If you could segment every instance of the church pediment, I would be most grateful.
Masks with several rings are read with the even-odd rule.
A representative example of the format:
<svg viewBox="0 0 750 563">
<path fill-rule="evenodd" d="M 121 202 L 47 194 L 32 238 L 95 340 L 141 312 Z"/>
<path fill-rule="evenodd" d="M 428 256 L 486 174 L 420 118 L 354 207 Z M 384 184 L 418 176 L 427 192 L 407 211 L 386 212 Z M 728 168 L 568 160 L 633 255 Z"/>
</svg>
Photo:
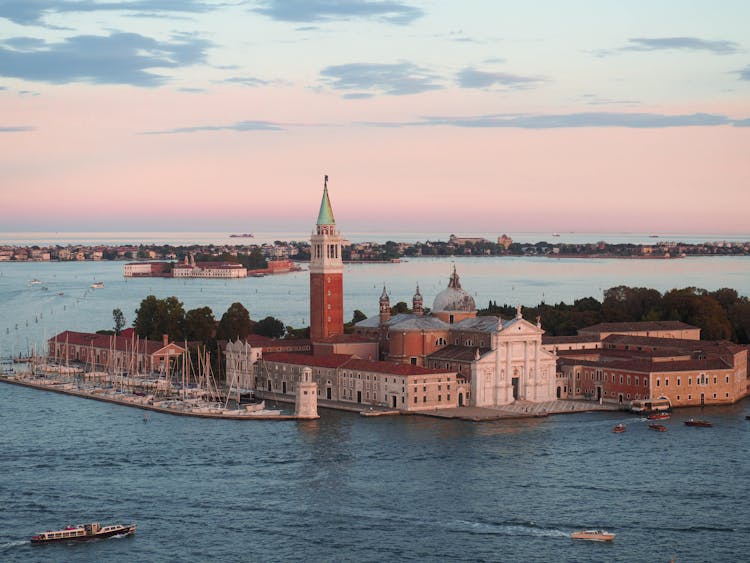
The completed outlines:
<svg viewBox="0 0 750 563">
<path fill-rule="evenodd" d="M 536 325 L 529 322 L 522 318 L 514 318 L 504 324 L 499 334 L 506 336 L 513 335 L 538 335 L 540 336 L 545 332 Z"/>
</svg>

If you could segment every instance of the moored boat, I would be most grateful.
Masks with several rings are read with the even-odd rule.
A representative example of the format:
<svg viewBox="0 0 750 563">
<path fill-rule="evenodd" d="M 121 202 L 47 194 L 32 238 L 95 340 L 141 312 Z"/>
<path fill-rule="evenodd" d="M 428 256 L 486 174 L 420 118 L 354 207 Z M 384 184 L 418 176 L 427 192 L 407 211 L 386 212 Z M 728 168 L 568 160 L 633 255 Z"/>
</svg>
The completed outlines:
<svg viewBox="0 0 750 563">
<path fill-rule="evenodd" d="M 73 526 L 68 526 L 61 530 L 43 532 L 31 537 L 31 543 L 36 544 L 59 542 L 78 541 L 93 539 L 107 538 L 115 536 L 126 536 L 134 534 L 137 526 L 133 524 L 126 525 L 118 524 L 103 526 L 98 523 L 92 523 Z"/>
<path fill-rule="evenodd" d="M 615 534 L 608 532 L 604 530 L 582 530 L 571 533 L 571 539 L 579 539 L 595 541 L 611 541 L 615 539 Z"/>
<path fill-rule="evenodd" d="M 665 432 L 667 429 L 664 425 L 658 424 L 649 424 L 649 428 L 653 430 L 661 432 Z"/>
<path fill-rule="evenodd" d="M 688 426 L 703 427 L 712 427 L 713 425 L 710 421 L 704 420 L 698 420 L 691 418 L 685 421 L 684 420 L 684 424 Z"/>
<path fill-rule="evenodd" d="M 622 433 L 626 431 L 626 425 L 621 423 L 614 426 L 612 431 L 615 433 Z"/>
</svg>

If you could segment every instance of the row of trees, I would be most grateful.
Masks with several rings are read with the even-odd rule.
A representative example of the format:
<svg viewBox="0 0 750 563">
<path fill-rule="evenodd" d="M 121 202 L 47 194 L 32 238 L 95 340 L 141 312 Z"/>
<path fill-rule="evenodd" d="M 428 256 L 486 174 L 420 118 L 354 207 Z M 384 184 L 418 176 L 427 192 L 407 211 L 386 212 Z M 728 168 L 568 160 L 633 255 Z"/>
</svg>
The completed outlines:
<svg viewBox="0 0 750 563">
<path fill-rule="evenodd" d="M 725 288 L 713 291 L 692 287 L 671 290 L 663 294 L 654 289 L 624 286 L 616 286 L 605 291 L 603 302 L 591 297 L 575 300 L 571 306 L 563 302 L 553 305 L 542 303 L 534 308 L 524 308 L 524 315 L 530 319 L 541 316 L 544 329 L 551 335 L 575 335 L 578 329 L 602 322 L 624 322 L 677 320 L 702 328 L 701 335 L 705 340 L 725 339 L 740 343 L 750 343 L 750 299 L 740 295 L 733 289 Z M 508 317 L 515 315 L 515 307 L 508 305 L 498 306 L 496 302 L 490 302 L 487 309 L 480 310 L 479 315 L 499 315 Z"/>
<path fill-rule="evenodd" d="M 133 326 L 136 333 L 141 337 L 156 340 L 162 339 L 162 335 L 167 334 L 174 340 L 183 340 L 207 343 L 217 340 L 232 340 L 245 338 L 249 334 L 257 334 L 274 338 L 282 337 L 286 331 L 282 322 L 270 316 L 258 321 L 251 321 L 248 310 L 239 302 L 232 303 L 217 322 L 210 307 L 201 307 L 185 311 L 183 303 L 173 296 L 161 299 L 151 295 L 143 300 L 137 310 Z M 118 318 L 117 309 L 113 313 L 116 332 L 124 326 L 120 313 Z"/>
</svg>

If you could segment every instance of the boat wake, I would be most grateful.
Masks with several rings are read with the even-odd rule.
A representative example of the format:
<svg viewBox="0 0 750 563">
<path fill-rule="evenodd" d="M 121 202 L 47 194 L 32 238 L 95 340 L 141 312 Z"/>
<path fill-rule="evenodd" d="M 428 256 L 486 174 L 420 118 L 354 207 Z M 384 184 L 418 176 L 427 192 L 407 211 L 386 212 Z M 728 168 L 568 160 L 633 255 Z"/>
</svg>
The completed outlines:
<svg viewBox="0 0 750 563">
<path fill-rule="evenodd" d="M 30 543 L 26 540 L 18 540 L 14 541 L 5 543 L 0 543 L 0 552 L 7 551 L 14 548 L 24 546 Z"/>
<path fill-rule="evenodd" d="M 526 524 L 520 523 L 487 523 L 464 521 L 459 521 L 459 523 L 469 527 L 471 533 L 485 535 L 518 536 L 549 537 L 556 538 L 570 538 L 569 532 L 553 528 L 546 528 L 538 526 L 531 522 Z"/>
</svg>

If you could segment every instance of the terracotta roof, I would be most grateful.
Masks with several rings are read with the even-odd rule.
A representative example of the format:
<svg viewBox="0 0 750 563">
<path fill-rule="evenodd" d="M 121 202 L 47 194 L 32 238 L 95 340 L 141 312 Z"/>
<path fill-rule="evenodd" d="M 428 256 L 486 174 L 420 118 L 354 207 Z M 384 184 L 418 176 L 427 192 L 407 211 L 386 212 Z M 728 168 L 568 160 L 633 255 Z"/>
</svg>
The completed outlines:
<svg viewBox="0 0 750 563">
<path fill-rule="evenodd" d="M 445 373 L 444 371 L 425 368 L 409 364 L 359 359 L 349 355 L 339 354 L 334 354 L 323 356 L 314 356 L 305 354 L 272 353 L 263 355 L 264 362 L 273 362 L 315 367 L 349 369 L 379 373 L 405 376 L 414 375 L 423 375 Z"/>
<path fill-rule="evenodd" d="M 316 339 L 315 343 L 331 343 L 335 344 L 340 343 L 369 343 L 378 342 L 378 340 L 373 338 L 357 334 L 339 334 L 323 338 Z"/>
<path fill-rule="evenodd" d="M 594 338 L 593 341 L 591 336 L 579 335 L 573 335 L 553 336 L 544 334 L 542 337 L 542 344 L 552 345 L 556 344 L 573 343 L 587 343 L 595 341 L 598 342 L 599 338 Z"/>
<path fill-rule="evenodd" d="M 448 345 L 427 356 L 429 360 L 454 361 L 472 362 L 475 358 L 477 347 L 468 347 L 453 345 Z M 490 351 L 489 348 L 479 348 L 480 354 L 481 356 Z"/>
<path fill-rule="evenodd" d="M 343 366 L 343 369 L 349 369 L 404 376 L 425 375 L 447 373 L 445 370 L 441 370 L 426 368 L 409 364 L 390 362 L 359 359 L 352 359 Z"/>
<path fill-rule="evenodd" d="M 65 331 L 49 339 L 49 343 L 57 342 L 59 344 L 65 344 L 90 347 L 108 350 L 112 348 L 119 351 L 132 351 L 134 346 L 138 346 L 138 352 L 143 353 L 152 354 L 164 347 L 163 342 L 143 339 L 138 339 L 131 336 L 114 336 L 92 333 L 87 333 L 71 331 Z"/>
<path fill-rule="evenodd" d="M 560 363 L 564 365 L 579 365 L 603 369 L 616 369 L 646 373 L 678 372 L 691 371 L 715 370 L 732 369 L 726 363 L 719 359 L 687 360 L 653 362 L 646 359 L 631 359 L 604 357 L 597 360 L 585 360 L 572 358 L 560 358 Z"/>
<path fill-rule="evenodd" d="M 639 346 L 649 346 L 653 348 L 661 348 L 681 350 L 700 351 L 718 353 L 737 353 L 742 351 L 746 347 L 723 340 L 712 341 L 704 340 L 682 339 L 650 337 L 616 334 L 612 334 L 603 339 L 603 344 L 609 344 Z"/>
<path fill-rule="evenodd" d="M 335 368 L 339 368 L 352 358 L 352 356 L 343 354 L 334 354 L 322 356 L 314 356 L 310 354 L 278 353 L 264 354 L 263 358 L 264 362 L 274 362 L 301 365 L 313 367 Z"/>
<path fill-rule="evenodd" d="M 580 329 L 579 332 L 624 332 L 647 331 L 670 330 L 695 330 L 699 328 L 679 321 L 645 321 L 643 322 L 625 322 L 601 323 Z"/>
</svg>

